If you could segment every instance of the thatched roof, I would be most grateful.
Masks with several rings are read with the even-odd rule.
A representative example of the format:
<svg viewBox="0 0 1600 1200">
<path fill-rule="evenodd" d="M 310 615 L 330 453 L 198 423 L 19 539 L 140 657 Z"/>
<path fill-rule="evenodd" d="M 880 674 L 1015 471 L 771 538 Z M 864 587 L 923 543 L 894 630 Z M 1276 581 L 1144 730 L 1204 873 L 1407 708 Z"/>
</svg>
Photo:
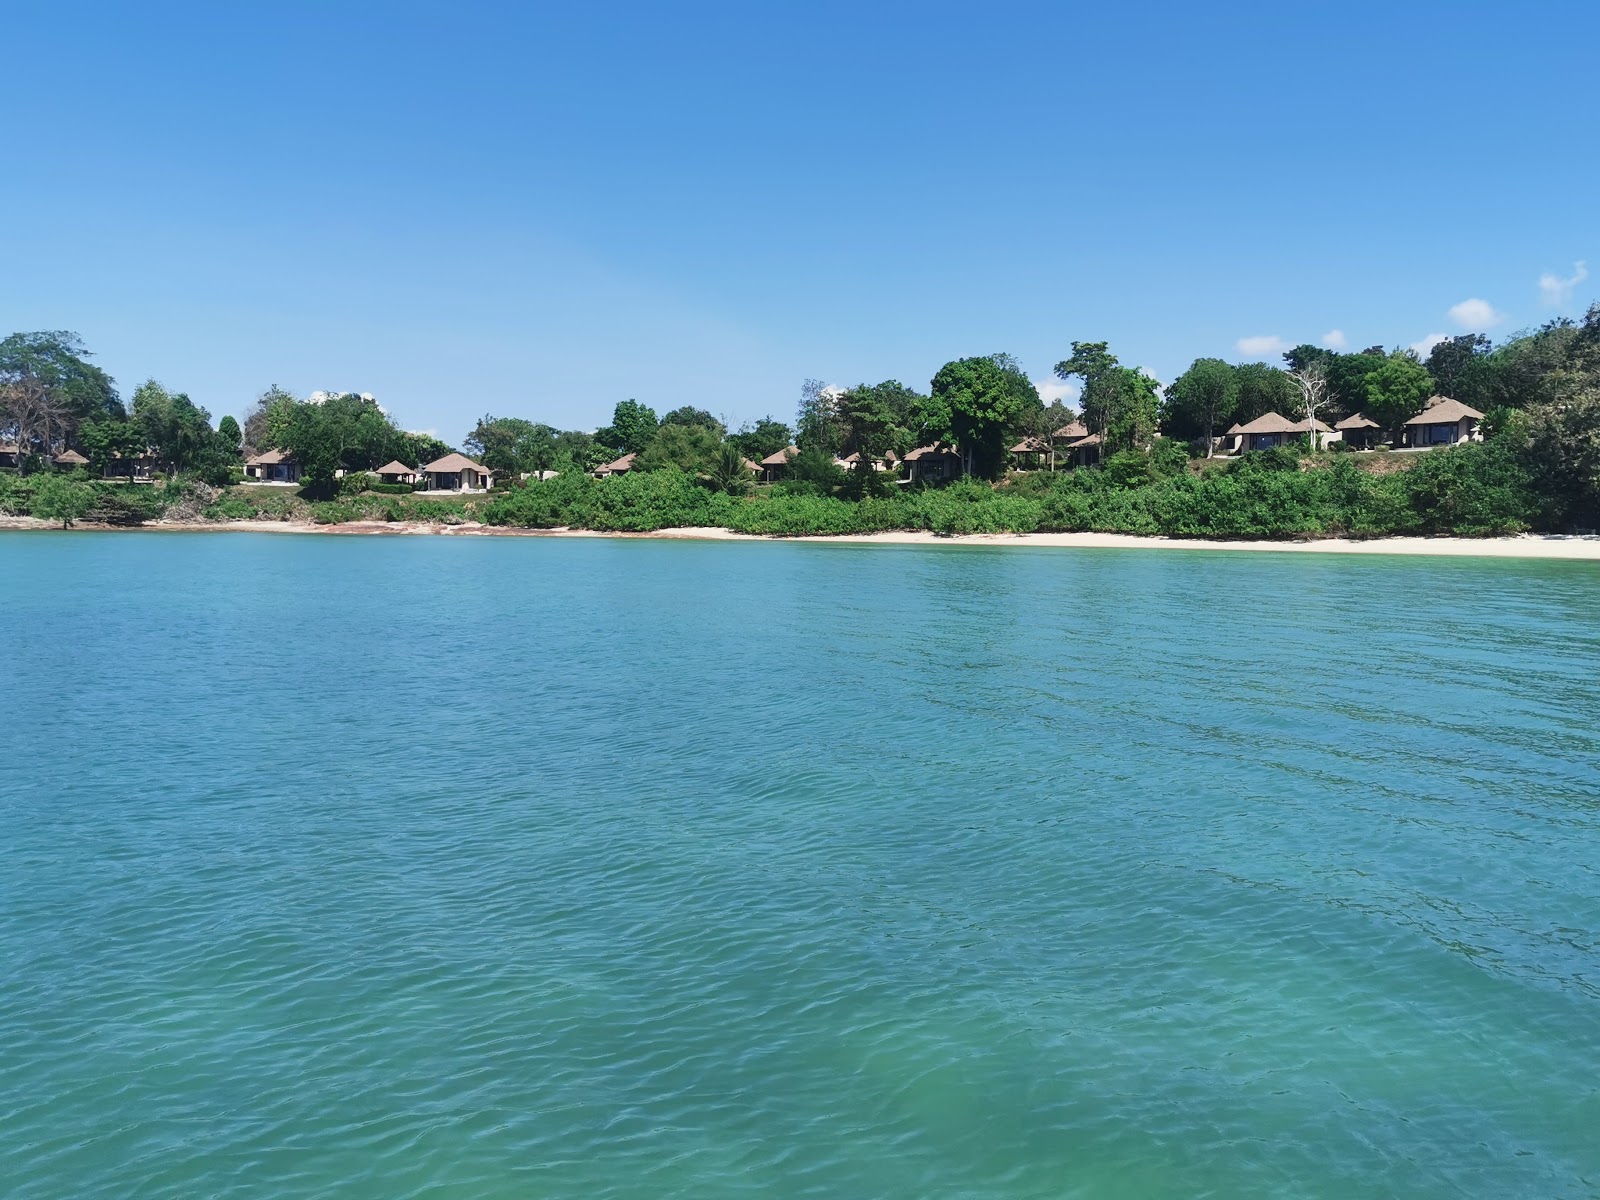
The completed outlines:
<svg viewBox="0 0 1600 1200">
<path fill-rule="evenodd" d="M 955 449 L 943 443 L 935 444 L 916 448 L 906 454 L 905 461 L 912 462 L 927 458 L 944 456 L 953 457 L 959 457 Z"/>
<path fill-rule="evenodd" d="M 456 473 L 466 470 L 471 470 L 484 474 L 490 474 L 487 468 L 459 453 L 454 452 L 424 466 L 421 471 L 429 473 Z"/>
<path fill-rule="evenodd" d="M 1314 427 L 1317 432 L 1331 432 L 1330 428 L 1319 420 L 1309 424 L 1306 420 L 1293 421 L 1275 412 L 1270 412 L 1230 431 L 1242 434 L 1309 433 Z"/>
<path fill-rule="evenodd" d="M 89 461 L 87 457 L 69 448 L 54 457 L 54 463 L 69 465 L 86 465 Z"/>
<path fill-rule="evenodd" d="M 1089 431 L 1082 421 L 1076 420 L 1056 430 L 1052 434 L 1053 439 L 1080 440 L 1090 435 Z"/>
<path fill-rule="evenodd" d="M 1040 438 L 1029 437 L 1009 448 L 1008 452 L 1013 454 L 1036 453 L 1048 453 L 1048 447 Z"/>
<path fill-rule="evenodd" d="M 610 463 L 603 465 L 597 469 L 596 473 L 612 474 L 629 472 L 636 457 L 635 453 L 628 453 Z"/>
<path fill-rule="evenodd" d="M 293 461 L 292 455 L 277 449 L 273 449 L 260 453 L 246 460 L 246 465 L 274 465 Z"/>
<path fill-rule="evenodd" d="M 1351 431 L 1361 429 L 1382 429 L 1380 425 L 1363 414 L 1357 413 L 1336 423 L 1334 429 L 1341 431 Z"/>
<path fill-rule="evenodd" d="M 782 466 L 787 465 L 791 457 L 796 456 L 800 453 L 798 447 L 791 445 L 762 459 L 760 465 L 764 467 Z"/>
<path fill-rule="evenodd" d="M 384 466 L 377 468 L 376 473 L 381 475 L 396 474 L 404 474 L 415 475 L 417 470 L 396 460 Z"/>
<path fill-rule="evenodd" d="M 1483 413 L 1454 399 L 1436 396 L 1430 399 L 1428 407 L 1422 412 L 1406 421 L 1404 425 L 1411 426 L 1434 424 L 1456 424 L 1464 418 L 1480 420 L 1484 417 Z"/>
</svg>

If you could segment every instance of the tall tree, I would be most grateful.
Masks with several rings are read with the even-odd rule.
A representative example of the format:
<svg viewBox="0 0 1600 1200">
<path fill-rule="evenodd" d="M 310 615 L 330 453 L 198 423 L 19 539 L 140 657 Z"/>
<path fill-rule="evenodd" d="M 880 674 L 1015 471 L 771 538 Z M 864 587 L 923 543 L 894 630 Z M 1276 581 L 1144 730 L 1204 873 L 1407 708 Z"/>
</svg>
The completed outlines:
<svg viewBox="0 0 1600 1200">
<path fill-rule="evenodd" d="M 270 449 L 281 449 L 298 400 L 293 394 L 274 384 L 261 394 L 252 404 L 246 414 L 242 432 L 242 452 L 249 456 Z"/>
<path fill-rule="evenodd" d="M 463 448 L 496 473 L 508 476 L 550 470 L 556 456 L 555 431 L 550 426 L 518 418 L 484 415 L 463 442 Z"/>
<path fill-rule="evenodd" d="M 1015 432 L 1020 418 L 1039 403 L 1038 392 L 1014 359 L 1004 353 L 958 360 L 945 364 L 934 377 L 930 391 L 948 405 L 953 433 L 965 456 L 967 472 L 986 478 L 996 478 L 1004 467 L 1007 435 Z"/>
<path fill-rule="evenodd" d="M 1213 455 L 1216 429 L 1231 420 L 1239 400 L 1239 382 L 1235 368 L 1220 359 L 1203 358 L 1197 360 L 1167 389 L 1162 421 L 1166 436 L 1188 440 L 1197 436 L 1204 437 L 1207 458 Z"/>
<path fill-rule="evenodd" d="M 659 422 L 653 409 L 632 399 L 619 402 L 615 407 L 610 426 L 597 432 L 596 436 L 598 440 L 624 454 L 642 452 L 656 436 Z"/>
<path fill-rule="evenodd" d="M 1113 374 L 1121 367 L 1116 357 L 1109 352 L 1107 342 L 1085 342 L 1075 341 L 1071 343 L 1072 355 L 1054 365 L 1054 373 L 1065 382 L 1076 377 L 1082 381 L 1080 400 L 1083 422 L 1090 433 L 1101 436 L 1103 442 L 1120 386 L 1111 382 Z"/>
<path fill-rule="evenodd" d="M 110 376 L 88 360 L 92 357 L 77 334 L 67 331 L 43 331 L 13 334 L 0 341 L 0 387 L 27 383 L 35 394 L 41 387 L 49 407 L 60 414 L 59 438 L 64 442 L 74 441 L 79 424 L 92 419 L 116 419 L 127 415 Z"/>
<path fill-rule="evenodd" d="M 1234 369 L 1238 390 L 1234 420 L 1240 423 L 1247 423 L 1270 412 L 1277 412 L 1284 415 L 1293 410 L 1298 398 L 1298 390 L 1284 370 L 1259 362 L 1237 364 Z"/>
<path fill-rule="evenodd" d="M 1459 399 L 1458 388 L 1471 379 L 1477 359 L 1488 355 L 1493 347 L 1490 339 L 1482 333 L 1470 333 L 1443 340 L 1432 347 L 1425 365 L 1441 395 Z"/>
<path fill-rule="evenodd" d="M 827 387 L 820 379 L 806 379 L 801 386 L 801 399 L 796 421 L 796 446 L 803 450 L 817 450 L 833 456 L 838 454 L 842 440 L 836 412 L 836 401 L 841 393 L 836 389 Z"/>
<path fill-rule="evenodd" d="M 714 431 L 720 438 L 726 434 L 725 424 L 705 410 L 689 406 L 683 406 L 665 414 L 661 419 L 661 425 L 682 425 L 702 428 Z"/>
<path fill-rule="evenodd" d="M 295 405 L 282 445 L 300 465 L 302 480 L 311 491 L 326 493 L 332 491 L 338 471 L 368 471 L 389 461 L 404 447 L 403 436 L 375 401 L 350 392 Z"/>
<path fill-rule="evenodd" d="M 742 455 L 758 462 L 791 444 L 794 435 L 789 426 L 768 415 L 753 424 L 747 423 L 729 437 L 729 441 L 737 446 Z"/>
<path fill-rule="evenodd" d="M 1311 362 L 1303 368 L 1291 371 L 1288 376 L 1300 393 L 1300 411 L 1309 428 L 1309 435 L 1313 450 L 1320 450 L 1322 446 L 1322 436 L 1318 426 L 1328 400 L 1329 386 L 1326 372 L 1321 363 Z"/>
<path fill-rule="evenodd" d="M 1413 358 L 1403 354 L 1397 354 L 1384 360 L 1364 377 L 1365 402 L 1363 411 L 1386 429 L 1393 429 L 1421 411 L 1434 389 L 1434 380 L 1427 370 Z"/>
</svg>

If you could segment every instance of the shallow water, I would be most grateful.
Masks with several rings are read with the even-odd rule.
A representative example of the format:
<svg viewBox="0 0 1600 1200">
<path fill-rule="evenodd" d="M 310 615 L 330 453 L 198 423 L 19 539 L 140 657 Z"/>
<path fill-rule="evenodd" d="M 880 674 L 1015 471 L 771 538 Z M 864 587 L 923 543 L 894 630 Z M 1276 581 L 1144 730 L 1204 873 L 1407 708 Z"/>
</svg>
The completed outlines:
<svg viewBox="0 0 1600 1200">
<path fill-rule="evenodd" d="M 1596 564 L 1195 552 L 562 540 L 71 533 L 0 535 L 0 599 L 10 686 L 0 693 L 0 1177 L 6 1197 L 142 1196 L 1586 1197 L 1600 1194 L 1600 572 Z"/>
</svg>

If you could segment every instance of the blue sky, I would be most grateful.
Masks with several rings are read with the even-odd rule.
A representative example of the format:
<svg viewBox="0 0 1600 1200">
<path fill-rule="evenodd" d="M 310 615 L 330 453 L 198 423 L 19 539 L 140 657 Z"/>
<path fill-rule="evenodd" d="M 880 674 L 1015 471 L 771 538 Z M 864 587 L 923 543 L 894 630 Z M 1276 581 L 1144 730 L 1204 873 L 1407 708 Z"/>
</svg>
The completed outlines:
<svg viewBox="0 0 1600 1200">
<path fill-rule="evenodd" d="M 671 4 L 60 4 L 8 4 L 6 108 L 12 148 L 0 184 L 6 267 L 0 277 L 0 329 L 78 330 L 126 394 L 151 375 L 220 414 L 241 412 L 265 386 L 371 391 L 406 425 L 457 441 L 485 411 L 593 429 L 627 396 L 664 410 L 690 403 L 731 419 L 792 415 L 805 376 L 840 384 L 896 378 L 922 389 L 944 360 L 1005 350 L 1042 381 L 1073 340 L 1110 340 L 1113 352 L 1167 380 L 1201 354 L 1237 359 L 1339 331 L 1351 349 L 1479 328 L 1498 336 L 1584 306 L 1600 292 L 1575 263 L 1600 264 L 1600 167 L 1591 96 L 1600 7 L 1592 4 Z"/>
</svg>

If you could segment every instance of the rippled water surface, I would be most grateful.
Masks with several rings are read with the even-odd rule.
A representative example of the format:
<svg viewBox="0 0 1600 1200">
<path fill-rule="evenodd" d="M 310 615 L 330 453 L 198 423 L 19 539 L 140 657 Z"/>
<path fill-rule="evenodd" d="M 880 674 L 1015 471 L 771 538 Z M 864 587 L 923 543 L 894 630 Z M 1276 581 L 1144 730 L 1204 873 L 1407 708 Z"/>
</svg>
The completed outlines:
<svg viewBox="0 0 1600 1200">
<path fill-rule="evenodd" d="M 0 535 L 0 832 L 0 1190 L 6 1197 L 1588 1197 L 1600 1189 L 1600 566 L 1253 554 L 563 540 L 72 533 Z"/>
</svg>

